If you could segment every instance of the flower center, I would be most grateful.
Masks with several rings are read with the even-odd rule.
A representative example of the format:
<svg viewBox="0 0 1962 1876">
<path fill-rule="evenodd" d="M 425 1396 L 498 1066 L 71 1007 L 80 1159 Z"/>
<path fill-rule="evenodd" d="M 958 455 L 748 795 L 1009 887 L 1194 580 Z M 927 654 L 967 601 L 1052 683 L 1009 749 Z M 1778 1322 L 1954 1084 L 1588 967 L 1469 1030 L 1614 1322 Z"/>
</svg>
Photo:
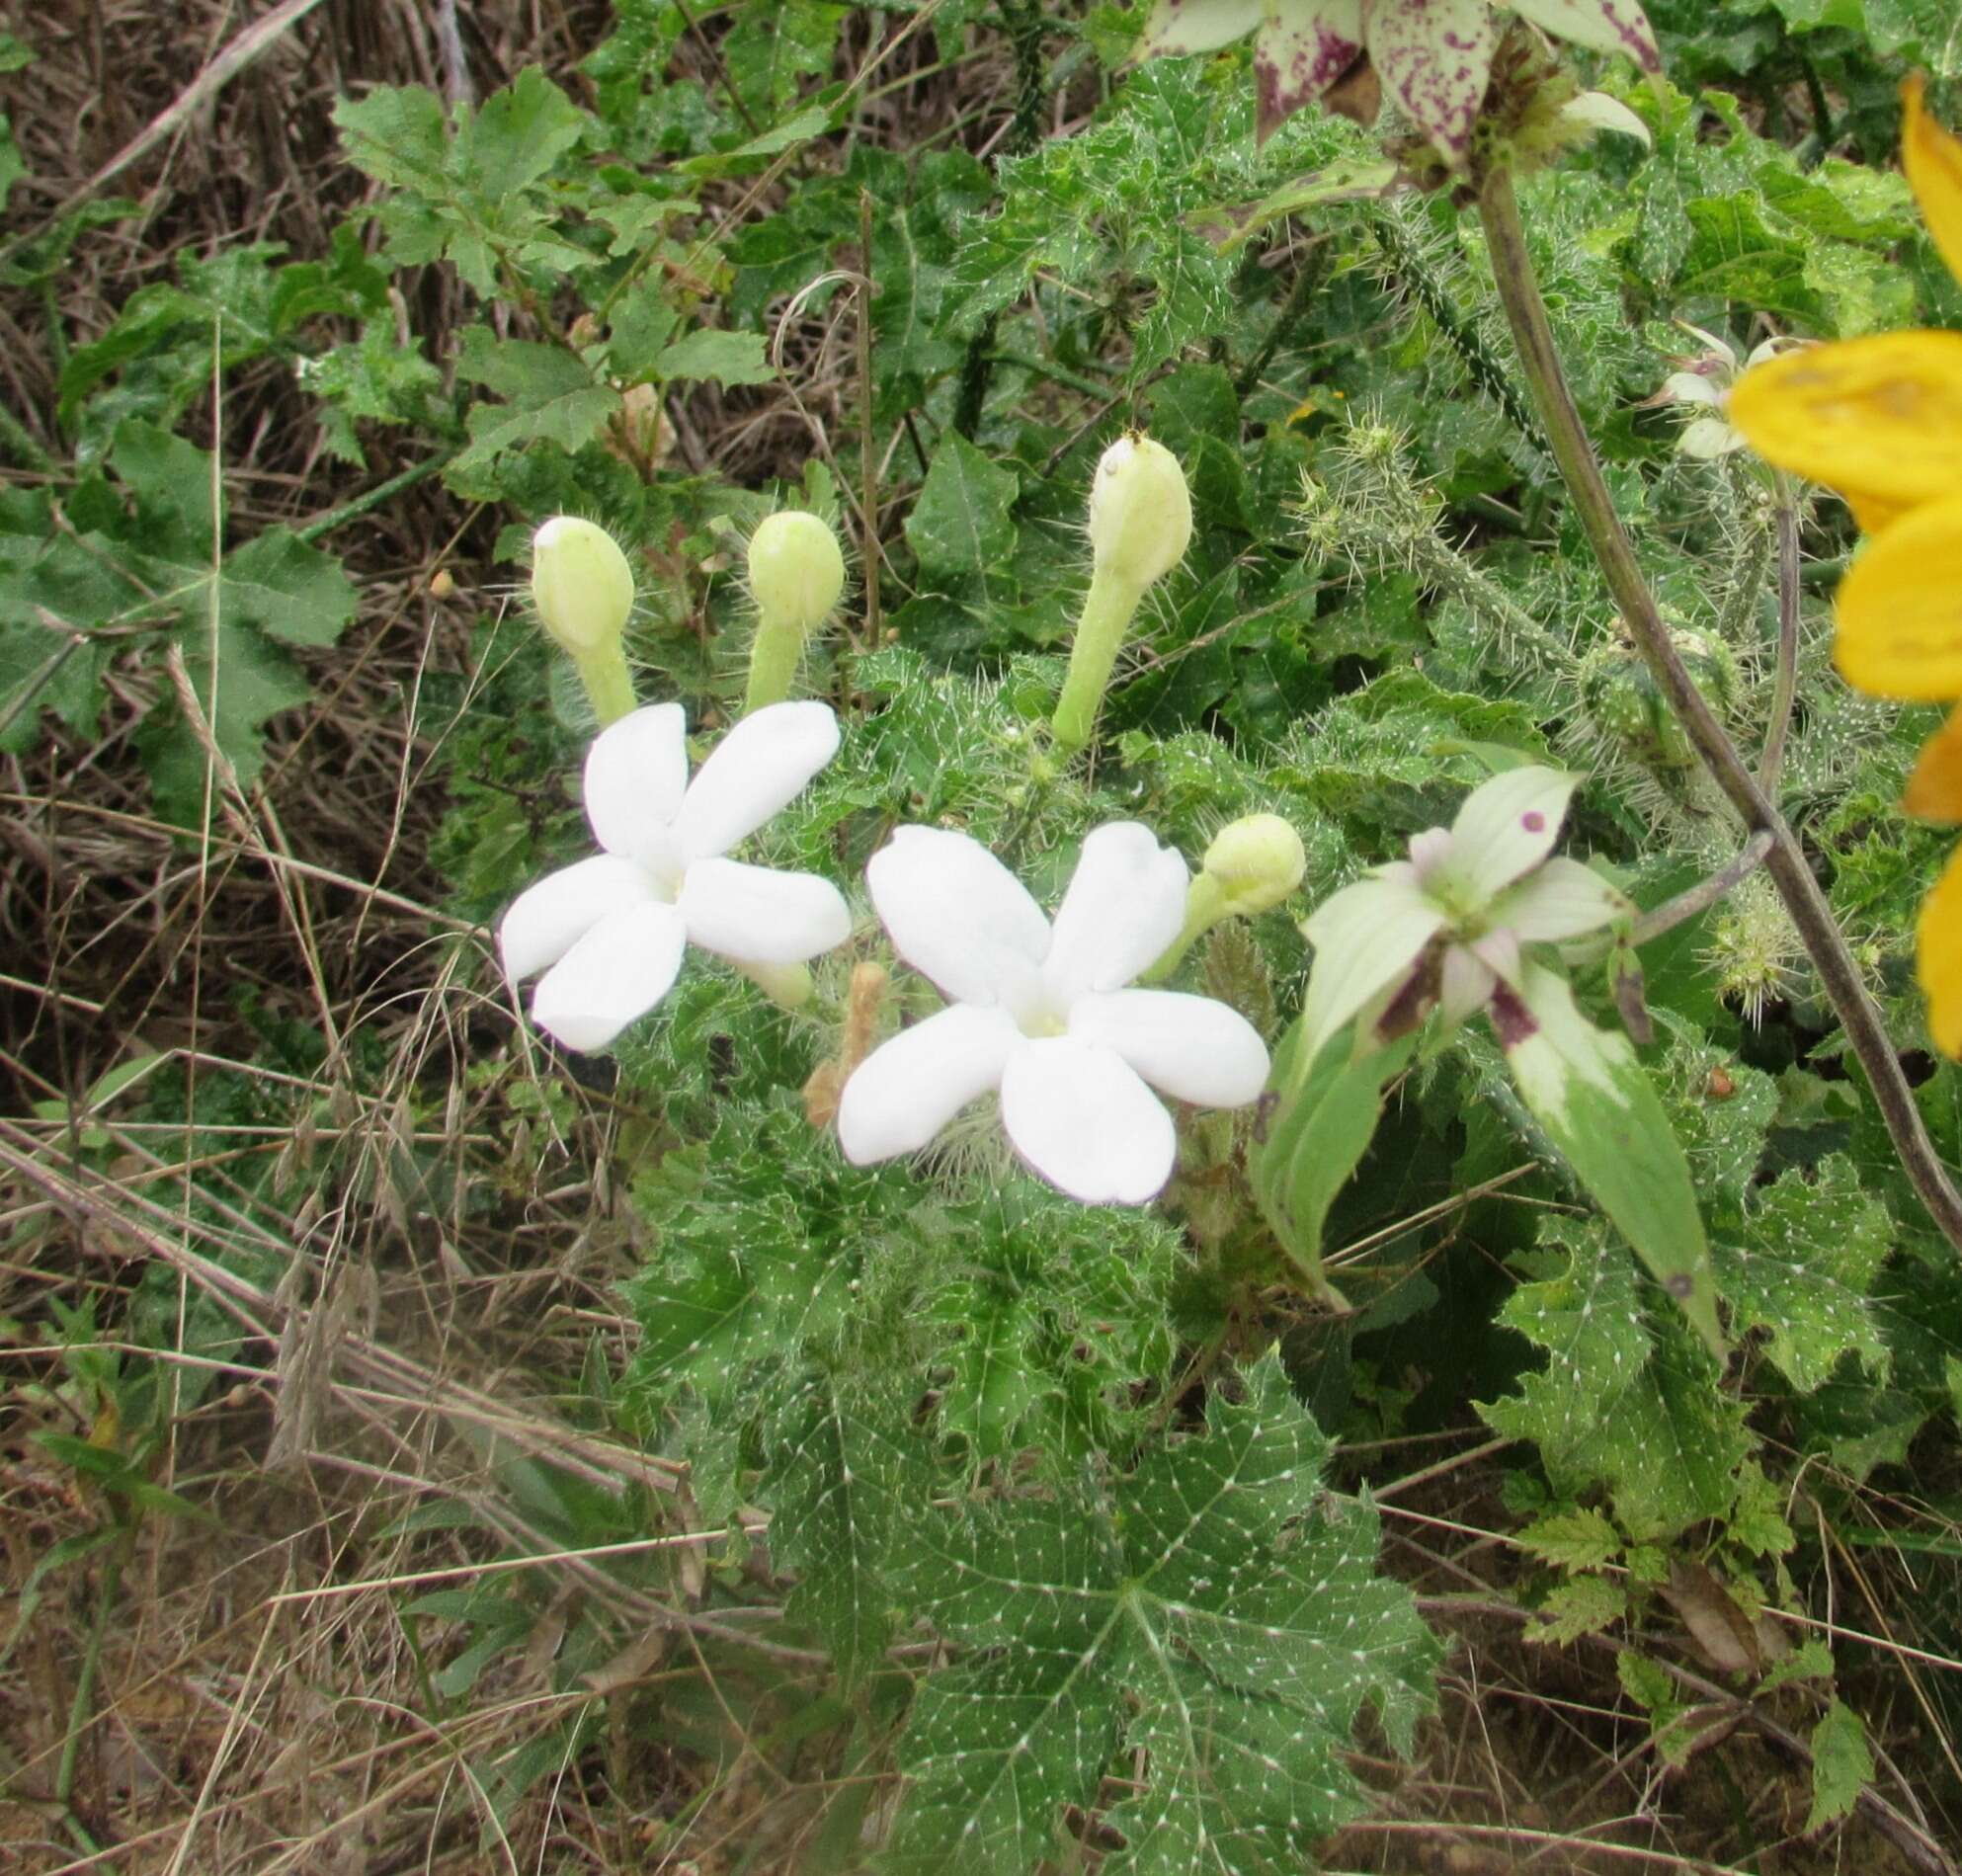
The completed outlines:
<svg viewBox="0 0 1962 1876">
<path fill-rule="evenodd" d="M 632 857 L 646 873 L 658 897 L 672 905 L 679 897 L 686 871 L 686 858 L 670 831 L 662 827 L 648 831 L 636 845 Z"/>
</svg>

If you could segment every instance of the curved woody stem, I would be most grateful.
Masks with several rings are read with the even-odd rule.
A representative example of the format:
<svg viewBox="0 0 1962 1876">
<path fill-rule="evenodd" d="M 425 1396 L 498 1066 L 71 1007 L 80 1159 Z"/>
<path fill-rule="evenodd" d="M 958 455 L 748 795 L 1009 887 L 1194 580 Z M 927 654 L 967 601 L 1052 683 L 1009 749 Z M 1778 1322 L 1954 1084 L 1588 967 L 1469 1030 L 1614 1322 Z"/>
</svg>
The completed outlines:
<svg viewBox="0 0 1962 1876">
<path fill-rule="evenodd" d="M 1483 180 L 1477 200 L 1501 300 L 1564 483 L 1625 623 L 1702 763 L 1751 832 L 1771 837 L 1765 864 L 1868 1081 L 1902 1165 L 1931 1218 L 1951 1244 L 1962 1252 L 1962 1197 L 1934 1151 L 1901 1065 L 1821 887 L 1796 838 L 1680 661 L 1653 599 L 1599 468 L 1567 382 L 1530 259 L 1510 168 L 1497 163 Z"/>
</svg>

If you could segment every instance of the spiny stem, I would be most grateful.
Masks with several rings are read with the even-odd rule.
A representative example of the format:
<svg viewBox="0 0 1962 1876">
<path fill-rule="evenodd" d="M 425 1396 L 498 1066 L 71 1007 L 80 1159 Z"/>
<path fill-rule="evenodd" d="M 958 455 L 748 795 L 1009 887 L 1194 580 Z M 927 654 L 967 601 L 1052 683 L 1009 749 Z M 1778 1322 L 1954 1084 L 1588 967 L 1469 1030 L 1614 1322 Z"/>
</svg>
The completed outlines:
<svg viewBox="0 0 1962 1876">
<path fill-rule="evenodd" d="M 1718 903 L 1768 858 L 1774 844 L 1771 833 L 1762 830 L 1753 835 L 1733 861 L 1634 921 L 1632 942 L 1638 947 Z"/>
<path fill-rule="evenodd" d="M 1797 503 L 1789 482 L 1781 473 L 1778 477 L 1778 499 L 1774 517 L 1778 563 L 1778 637 L 1770 718 L 1759 760 L 1758 779 L 1764 794 L 1774 802 L 1795 700 L 1800 602 L 1800 558 Z"/>
<path fill-rule="evenodd" d="M 1622 617 L 1703 765 L 1749 828 L 1772 837 L 1766 865 L 1869 1084 L 1887 1129 L 1910 1181 L 1938 1229 L 1962 1252 L 1962 1200 L 1935 1152 L 1886 1030 L 1803 850 L 1687 671 L 1671 640 L 1611 498 L 1567 382 L 1531 261 L 1510 169 L 1496 165 L 1481 185 L 1478 202 L 1499 292 L 1564 483 Z"/>
</svg>

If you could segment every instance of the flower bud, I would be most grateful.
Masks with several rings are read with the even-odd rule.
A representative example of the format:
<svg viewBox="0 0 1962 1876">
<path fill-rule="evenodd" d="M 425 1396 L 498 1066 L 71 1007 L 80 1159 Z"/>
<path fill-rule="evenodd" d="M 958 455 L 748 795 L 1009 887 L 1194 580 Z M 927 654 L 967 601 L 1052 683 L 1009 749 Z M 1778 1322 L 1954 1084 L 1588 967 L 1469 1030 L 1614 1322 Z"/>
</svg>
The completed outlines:
<svg viewBox="0 0 1962 1876">
<path fill-rule="evenodd" d="M 533 534 L 531 592 L 543 627 L 558 645 L 577 659 L 619 642 L 631 610 L 635 590 L 632 572 L 621 549 L 602 528 L 576 517 L 556 516 L 542 525 Z"/>
<path fill-rule="evenodd" d="M 1177 458 L 1161 444 L 1132 431 L 1111 445 L 1101 458 L 1090 495 L 1088 525 L 1095 570 L 1140 592 L 1176 567 L 1185 554 L 1191 534 L 1191 505 L 1186 483 Z"/>
<path fill-rule="evenodd" d="M 1305 874 L 1306 860 L 1304 845 L 1292 825 L 1276 813 L 1259 813 L 1236 820 L 1221 830 L 1204 853 L 1203 873 L 1219 884 L 1227 913 L 1251 917 L 1279 903 L 1296 890 Z"/>
<path fill-rule="evenodd" d="M 765 629 L 792 629 L 802 638 L 824 620 L 838 603 L 846 581 L 842 550 L 833 530 L 816 515 L 802 511 L 786 510 L 770 515 L 755 531 L 748 549 L 749 586 Z"/>
</svg>

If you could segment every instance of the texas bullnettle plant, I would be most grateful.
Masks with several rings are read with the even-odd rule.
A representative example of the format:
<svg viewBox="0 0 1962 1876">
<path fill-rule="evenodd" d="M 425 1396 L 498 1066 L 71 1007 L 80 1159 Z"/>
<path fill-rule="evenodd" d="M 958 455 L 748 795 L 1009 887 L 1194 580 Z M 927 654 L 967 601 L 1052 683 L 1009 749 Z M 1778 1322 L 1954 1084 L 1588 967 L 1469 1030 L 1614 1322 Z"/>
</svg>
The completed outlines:
<svg viewBox="0 0 1962 1876">
<path fill-rule="evenodd" d="M 1105 442 L 1086 479 L 1087 592 L 1021 586 L 1023 613 L 1067 620 L 1066 662 L 1020 663 L 975 686 L 928 674 L 908 648 L 910 602 L 891 649 L 854 655 L 850 709 L 806 696 L 810 646 L 846 599 L 845 554 L 815 503 L 750 517 L 741 582 L 753 624 L 741 716 L 635 698 L 622 645 L 635 586 L 627 554 L 596 525 L 560 516 L 533 536 L 535 609 L 599 719 L 580 794 L 598 852 L 531 885 L 502 916 L 499 952 L 538 1027 L 572 1050 L 617 1049 L 628 1086 L 674 1090 L 704 1020 L 744 1037 L 747 1119 L 714 1122 L 640 1193 L 657 1249 L 633 1295 L 647 1336 L 632 1380 L 652 1423 L 685 1427 L 698 1494 L 770 1507 L 774 1557 L 848 1685 L 870 1684 L 895 1634 L 921 1623 L 951 1652 L 911 1690 L 888 1851 L 896 1868 L 1034 1869 L 1068 1806 L 1090 1815 L 1120 1745 L 1133 1795 L 1100 1811 L 1121 1868 L 1251 1870 L 1305 1853 L 1357 1800 L 1332 1756 L 1363 1701 L 1403 1740 L 1434 1657 L 1405 1593 L 1373 1574 L 1374 1523 L 1313 1508 L 1322 1445 L 1269 1353 L 1234 1343 L 1229 1308 L 1207 1349 L 1203 1422 L 1175 1428 L 1173 1284 L 1250 1300 L 1281 1289 L 1345 1324 L 1360 1315 L 1329 1241 L 1378 1130 L 1442 1087 L 1488 1107 L 1585 1201 L 1521 1253 L 1505 1317 L 1547 1360 L 1484 1415 L 1539 1451 L 1546 1485 L 1527 1548 L 1570 1571 L 1544 1604 L 1545 1639 L 1637 1622 L 1657 1557 L 1709 1520 L 1742 1577 L 1791 1546 L 1726 1384 L 1753 1330 L 1800 1395 L 1840 1362 L 1886 1365 L 1865 1310 L 1885 1216 L 1839 1160 L 1813 1175 L 1838 1204 L 1846 1313 L 1815 1329 L 1772 1245 L 1813 1186 L 1790 1170 L 1763 1196 L 1710 1176 L 1724 1150 L 1682 1090 L 1722 1086 L 1667 1008 L 1663 1042 L 1644 1000 L 1644 949 L 1716 908 L 1716 934 L 1763 930 L 1775 959 L 1721 975 L 1750 1015 L 1812 986 L 1837 1015 L 1899 1163 L 1940 1233 L 1962 1246 L 1962 1214 L 1835 911 L 1778 804 L 1781 769 L 1814 760 L 1824 728 L 1795 725 L 1798 486 L 1748 452 L 1844 487 L 1877 537 L 1839 594 L 1841 669 L 1883 694 L 1954 697 L 1962 683 L 1904 649 L 1949 602 L 1951 451 L 1920 419 L 1948 396 L 1946 333 L 1858 339 L 1813 352 L 1776 333 L 1746 349 L 1695 325 L 1657 396 L 1681 422 L 1673 449 L 1738 537 L 1741 592 L 1715 619 L 1666 614 L 1571 393 L 1515 186 L 1600 131 L 1651 144 L 1658 113 L 1574 83 L 1533 28 L 1660 76 L 1657 41 L 1630 0 L 1157 0 L 1137 44 L 1147 58 L 1216 53 L 1251 32 L 1258 136 L 1325 95 L 1349 111 L 1372 73 L 1414 128 L 1354 176 L 1451 201 L 1479 233 L 1417 237 L 1379 208 L 1372 250 L 1502 416 L 1539 494 L 1557 486 L 1597 561 L 1615 623 L 1584 639 L 1571 577 L 1494 578 L 1439 527 L 1446 501 L 1411 470 L 1412 431 L 1374 410 L 1348 414 L 1297 488 L 1294 551 L 1434 594 L 1455 621 L 1374 716 L 1329 714 L 1370 763 L 1399 716 L 1455 695 L 1461 730 L 1410 745 L 1386 773 L 1422 802 L 1368 866 L 1281 777 L 1313 757 L 1154 739 L 1114 681 L 1143 610 L 1184 619 L 1194 575 L 1196 469 L 1223 474 L 1210 441 L 1185 425 L 1194 457 L 1137 427 Z M 922 581 L 953 581 L 966 615 L 988 617 L 1012 538 L 1016 479 L 956 433 L 940 447 L 907 529 Z M 1652 836 L 1676 835 L 1705 863 L 1658 893 L 1598 849 L 1606 814 L 1530 722 L 1477 696 L 1496 667 L 1524 689 Z M 1944 253 L 1962 256 L 1962 160 L 1909 93 L 1910 173 Z M 1944 883 L 1921 916 L 1921 970 L 1938 1044 L 1955 1048 L 1955 982 Z M 1112 1211 L 1158 1202 L 1186 1228 L 1115 1272 Z M 1816 1737 L 1823 1818 L 1844 1810 L 1850 1711 L 1836 1702 Z M 1927 745 L 1909 804 L 1953 819 L 1954 725 Z M 1362 192 L 1310 177 L 1229 222 Z M 716 987 L 718 958 L 775 1001 L 771 1031 Z M 1662 1734 L 1678 1716 L 1635 1653 L 1624 1677 Z M 1098 1309 L 1162 1325 L 1118 1349 L 1090 1328 Z M 1179 823 L 1111 810 L 1110 771 Z M 774 1085 L 767 1068 L 791 1032 L 811 1040 Z M 1672 1472 L 1659 1428 L 1702 1447 Z M 1753 581 L 1778 594 L 1767 650 Z M 728 1127 L 764 1129 L 759 1160 Z M 1341 1590 L 1313 1553 L 1345 1556 Z"/>
<path fill-rule="evenodd" d="M 398 482 L 512 521 L 495 543 L 531 600 L 476 621 L 467 678 L 432 667 L 418 721 L 450 805 L 431 858 L 458 919 L 492 931 L 513 1050 L 469 1012 L 466 1088 L 495 1119 L 442 1160 L 448 1107 L 380 1156 L 457 1215 L 564 1219 L 586 1370 L 549 1378 L 579 1429 L 678 1487 L 657 1497 L 483 1436 L 518 1512 L 483 1529 L 523 1570 L 407 1606 L 435 1714 L 500 1831 L 525 1791 L 593 1789 L 643 1733 L 663 1746 L 645 1854 L 676 1866 L 766 1814 L 814 1868 L 1236 1876 L 1309 1867 L 1436 1710 L 1447 1630 L 1493 1623 L 1574 1657 L 1665 1780 L 1758 1727 L 1812 1785 L 1807 1831 L 1859 1815 L 1922 1855 L 1820 1636 L 1920 1491 L 1854 1497 L 1953 1415 L 1962 1367 L 1962 859 L 1911 818 L 1962 823 L 1962 722 L 1895 706 L 1956 702 L 1962 372 L 1947 267 L 1962 276 L 1962 149 L 1909 89 L 1905 183 L 1836 152 L 1891 155 L 1891 92 L 1872 56 L 1827 70 L 1817 149 L 1769 127 L 1807 87 L 1782 66 L 1747 111 L 1719 88 L 1764 9 L 1673 84 L 1661 56 L 1701 40 L 1628 0 L 1161 0 L 1128 8 L 633 6 L 566 89 L 534 70 L 476 105 L 376 87 L 336 114 L 369 201 L 327 258 L 192 257 L 61 369 L 77 481 L 0 487 L 0 644 L 18 664 L 0 741 L 19 751 L 48 707 L 79 737 L 128 693 L 158 819 L 210 841 L 253 787 L 358 595 L 320 544 L 369 502 L 239 542 L 211 457 L 176 433 L 241 364 L 293 380 L 344 464 L 392 436 L 426 445 Z M 946 113 L 918 146 L 881 145 L 890 101 L 979 66 L 1007 77 L 999 123 Z M 551 1708 L 520 1751 L 453 1727 L 455 1691 L 501 1661 Z M 230 1179 L 279 1116 L 255 1089 L 198 1148 Z M 1379 1516 L 1480 1544 L 1479 1583 L 1383 1544 Z M 1837 17 L 1778 45 L 1823 62 L 1863 32 Z M 437 299 L 461 309 L 447 349 L 404 322 Z M 1733 1638 L 1720 1686 L 1676 1629 Z M 193 1369 L 223 1373 L 240 1332 L 226 1316 Z M 241 992 L 284 1066 L 297 1043 Z M 772 403 L 815 360 L 823 396 Z M 1855 1507 L 1871 1544 L 1820 1536 Z"/>
</svg>

